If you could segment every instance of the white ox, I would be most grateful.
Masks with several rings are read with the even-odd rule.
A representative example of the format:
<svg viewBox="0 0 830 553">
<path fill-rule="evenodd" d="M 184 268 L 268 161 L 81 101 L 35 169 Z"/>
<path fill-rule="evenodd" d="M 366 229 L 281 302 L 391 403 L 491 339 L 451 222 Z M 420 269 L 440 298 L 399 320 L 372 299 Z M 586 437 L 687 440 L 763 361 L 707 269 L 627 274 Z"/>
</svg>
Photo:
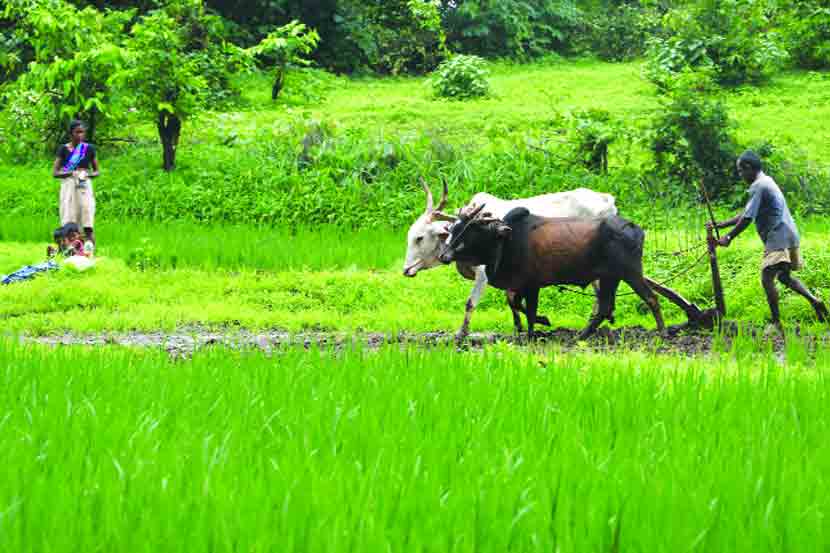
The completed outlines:
<svg viewBox="0 0 830 553">
<path fill-rule="evenodd" d="M 532 214 L 547 217 L 603 217 L 618 214 L 613 195 L 582 188 L 569 191 L 545 194 L 523 199 L 505 200 L 484 192 L 476 193 L 467 205 L 486 205 L 486 211 L 496 218 L 502 218 L 513 208 L 526 207 Z M 440 203 L 435 207 L 431 189 L 421 180 L 426 196 L 426 210 L 410 227 L 407 237 L 407 252 L 403 270 L 404 276 L 415 277 L 419 271 L 442 265 L 439 259 L 441 247 L 449 235 L 449 228 L 456 218 L 442 212 L 447 200 L 447 184 L 444 180 Z M 456 268 L 465 278 L 476 281 L 467 303 L 465 319 L 458 337 L 466 334 L 471 316 L 488 282 L 483 266 L 474 267 L 456 263 Z M 507 298 L 513 314 L 516 331 L 521 332 L 521 323 L 517 311 L 523 311 L 520 298 L 515 291 L 508 291 Z M 545 317 L 538 317 L 543 325 L 547 322 Z"/>
</svg>

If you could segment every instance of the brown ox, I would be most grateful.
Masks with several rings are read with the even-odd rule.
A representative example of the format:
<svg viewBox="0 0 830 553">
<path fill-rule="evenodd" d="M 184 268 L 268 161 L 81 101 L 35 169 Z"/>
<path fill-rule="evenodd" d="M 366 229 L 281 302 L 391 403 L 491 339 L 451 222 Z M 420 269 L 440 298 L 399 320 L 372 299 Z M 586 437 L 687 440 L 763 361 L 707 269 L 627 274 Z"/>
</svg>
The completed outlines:
<svg viewBox="0 0 830 553">
<path fill-rule="evenodd" d="M 584 287 L 599 279 L 599 308 L 580 334 L 580 339 L 590 336 L 603 321 L 612 317 L 618 284 L 623 280 L 639 295 L 652 311 L 659 331 L 665 330 L 658 300 L 643 277 L 642 258 L 645 233 L 640 227 L 617 216 L 601 218 L 546 218 L 533 215 L 525 208 L 515 208 L 501 220 L 480 215 L 484 204 L 463 214 L 451 228 L 449 237 L 440 257 L 443 263 L 462 262 L 485 266 L 487 279 L 492 286 L 504 290 L 516 290 L 526 299 L 529 336 L 533 336 L 540 289 L 551 285 L 570 284 Z M 462 340 L 467 332 L 466 322 L 457 337 Z"/>
</svg>

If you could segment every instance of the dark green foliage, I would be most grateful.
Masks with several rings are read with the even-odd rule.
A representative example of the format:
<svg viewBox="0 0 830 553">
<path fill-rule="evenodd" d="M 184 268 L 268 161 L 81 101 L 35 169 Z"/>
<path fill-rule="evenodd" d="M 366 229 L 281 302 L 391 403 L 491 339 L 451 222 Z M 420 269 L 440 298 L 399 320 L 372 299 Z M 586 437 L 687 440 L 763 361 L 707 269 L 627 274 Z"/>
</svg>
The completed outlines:
<svg viewBox="0 0 830 553">
<path fill-rule="evenodd" d="M 830 215 L 830 189 L 827 185 L 830 180 L 830 174 L 826 168 L 812 160 L 797 145 L 787 144 L 784 149 L 768 141 L 753 145 L 749 147 L 760 156 L 764 164 L 764 171 L 773 177 L 784 192 L 790 207 L 801 215 Z"/>
<path fill-rule="evenodd" d="M 602 59 L 610 61 L 624 61 L 641 55 L 645 52 L 647 38 L 655 31 L 659 23 L 657 15 L 653 12 L 634 5 L 626 4 L 609 7 L 588 18 L 590 25 L 590 50 Z"/>
<path fill-rule="evenodd" d="M 433 3 L 422 0 L 323 0 L 302 1 L 296 0 L 256 0 L 249 2 L 213 0 L 207 3 L 220 14 L 240 24 L 243 29 L 243 39 L 252 44 L 264 37 L 276 26 L 286 25 L 293 20 L 300 21 L 319 34 L 320 45 L 313 55 L 313 59 L 330 70 L 349 73 L 366 69 L 388 74 L 425 73 L 435 68 L 445 55 L 444 36 L 439 11 Z"/>
<path fill-rule="evenodd" d="M 737 185 L 736 159 L 740 152 L 732 133 L 734 125 L 727 112 L 725 105 L 717 98 L 715 89 L 707 77 L 692 72 L 683 75 L 671 92 L 662 102 L 663 108 L 654 120 L 647 138 L 655 157 L 655 168 L 658 175 L 668 179 L 671 184 L 678 186 L 677 197 L 688 197 L 689 190 L 696 189 L 702 180 L 711 198 L 721 198 L 727 196 Z"/>
<path fill-rule="evenodd" d="M 433 91 L 437 97 L 461 100 L 485 96 L 489 91 L 489 84 L 487 80 L 487 72 L 483 59 L 477 56 L 463 55 L 456 55 L 441 64 L 435 72 L 432 79 Z"/>
<path fill-rule="evenodd" d="M 272 31 L 257 45 L 246 50 L 247 54 L 274 67 L 275 76 L 272 86 L 272 100 L 276 100 L 283 88 L 287 71 L 290 65 L 297 65 L 308 66 L 310 62 L 304 58 L 315 49 L 319 40 L 319 35 L 314 31 L 309 29 L 303 24 L 297 21 L 293 21 Z"/>
<path fill-rule="evenodd" d="M 793 4 L 792 8 L 783 17 L 783 25 L 789 50 L 795 64 L 800 67 L 812 69 L 830 68 L 830 3 L 826 0 L 802 0 Z"/>
<path fill-rule="evenodd" d="M 244 52 L 230 41 L 230 31 L 222 18 L 207 11 L 204 0 L 167 0 L 163 5 L 163 13 L 174 21 L 178 35 L 177 46 L 188 58 L 188 63 L 192 63 L 194 71 L 204 82 L 203 98 L 208 104 L 215 108 L 238 98 L 239 90 L 234 87 L 232 77 L 249 64 Z"/>
<path fill-rule="evenodd" d="M 519 0 L 442 0 L 442 12 L 448 43 L 453 50 L 488 57 L 532 58 L 546 55 L 552 52 L 565 53 L 571 51 L 575 41 L 575 35 L 585 27 L 580 9 L 573 0 L 545 0 L 538 2 Z"/>
<path fill-rule="evenodd" d="M 444 35 L 438 10 L 433 3 L 422 0 L 365 0 L 340 2 L 334 19 L 346 34 L 344 42 L 350 46 L 350 50 L 357 52 L 358 57 L 351 60 L 340 58 L 338 65 L 345 68 L 351 65 L 350 69 L 366 67 L 380 73 L 397 74 L 410 73 L 414 74 L 428 72 L 435 68 L 445 56 Z"/>
<path fill-rule="evenodd" d="M 728 85 L 763 82 L 782 66 L 787 56 L 776 33 L 770 29 L 770 10 L 765 1 L 755 0 L 707 0 L 671 9 L 662 19 L 662 32 L 650 38 L 646 72 L 649 79 L 662 88 L 667 88 L 673 76 L 687 69 L 710 71 L 719 84 Z"/>
</svg>

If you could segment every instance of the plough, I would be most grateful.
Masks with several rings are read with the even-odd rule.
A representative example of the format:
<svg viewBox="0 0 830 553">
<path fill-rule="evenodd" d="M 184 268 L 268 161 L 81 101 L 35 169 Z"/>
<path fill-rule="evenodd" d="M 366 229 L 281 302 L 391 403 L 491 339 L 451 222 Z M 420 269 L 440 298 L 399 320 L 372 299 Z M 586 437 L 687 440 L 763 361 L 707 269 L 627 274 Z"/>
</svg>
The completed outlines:
<svg viewBox="0 0 830 553">
<path fill-rule="evenodd" d="M 676 291 L 647 277 L 645 279 L 649 286 L 657 293 L 684 311 L 688 319 L 687 323 L 682 327 L 687 328 L 696 328 L 713 329 L 726 314 L 726 308 L 723 290 L 717 259 L 716 246 L 716 239 L 712 229 L 707 229 L 707 244 L 709 261 L 712 277 L 713 289 L 715 300 L 715 307 L 704 310 L 694 303 L 689 301 Z"/>
<path fill-rule="evenodd" d="M 685 328 L 703 328 L 711 330 L 726 316 L 726 307 L 723 289 L 717 258 L 717 242 L 720 238 L 711 204 L 703 182 L 701 180 L 700 187 L 701 193 L 706 205 L 712 226 L 707 228 L 707 242 L 708 256 L 712 278 L 713 291 L 716 307 L 703 310 L 695 304 L 689 301 L 675 291 L 646 277 L 646 281 L 653 290 L 683 310 L 687 316 L 688 322 L 681 326 Z"/>
</svg>

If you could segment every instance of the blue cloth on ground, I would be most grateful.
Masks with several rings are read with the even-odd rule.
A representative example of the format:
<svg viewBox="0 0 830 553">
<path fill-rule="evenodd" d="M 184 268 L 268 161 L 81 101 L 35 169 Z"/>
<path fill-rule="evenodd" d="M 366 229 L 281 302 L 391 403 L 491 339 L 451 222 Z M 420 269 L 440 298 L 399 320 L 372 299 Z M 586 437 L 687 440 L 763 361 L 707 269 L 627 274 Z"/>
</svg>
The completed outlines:
<svg viewBox="0 0 830 553">
<path fill-rule="evenodd" d="M 58 270 L 58 265 L 54 260 L 50 260 L 40 264 L 26 266 L 0 279 L 0 284 L 5 285 L 32 279 L 38 274 L 49 271 Z"/>
</svg>

